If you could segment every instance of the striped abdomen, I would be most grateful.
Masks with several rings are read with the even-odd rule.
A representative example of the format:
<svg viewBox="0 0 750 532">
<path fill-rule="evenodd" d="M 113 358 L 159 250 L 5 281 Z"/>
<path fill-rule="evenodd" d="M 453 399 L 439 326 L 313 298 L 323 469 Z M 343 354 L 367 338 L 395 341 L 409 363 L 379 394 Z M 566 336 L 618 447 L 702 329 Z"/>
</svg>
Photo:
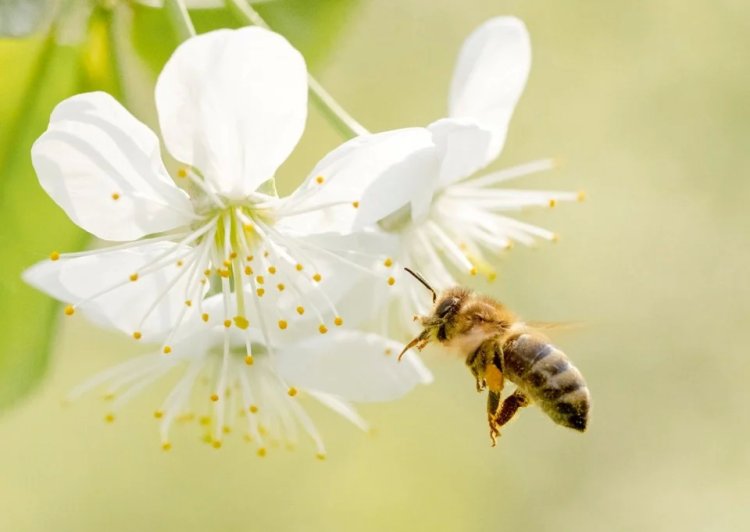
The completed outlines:
<svg viewBox="0 0 750 532">
<path fill-rule="evenodd" d="M 542 337 L 526 333 L 507 341 L 503 346 L 504 362 L 506 376 L 527 394 L 533 402 L 537 403 L 548 416 L 558 424 L 581 431 L 586 429 L 590 404 L 590 395 L 582 375 L 569 361 L 564 353 L 549 343 Z"/>
</svg>

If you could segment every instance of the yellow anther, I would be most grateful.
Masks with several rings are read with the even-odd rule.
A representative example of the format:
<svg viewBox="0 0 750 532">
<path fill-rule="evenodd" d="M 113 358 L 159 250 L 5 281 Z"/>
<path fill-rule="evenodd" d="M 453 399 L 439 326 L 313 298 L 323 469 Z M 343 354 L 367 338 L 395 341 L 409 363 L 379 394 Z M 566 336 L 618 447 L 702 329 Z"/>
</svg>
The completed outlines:
<svg viewBox="0 0 750 532">
<path fill-rule="evenodd" d="M 233 318 L 235 325 L 239 328 L 243 330 L 247 329 L 249 326 L 249 320 L 242 316 L 237 316 Z"/>
<path fill-rule="evenodd" d="M 296 311 L 299 315 L 303 315 L 305 311 L 304 307 L 300 306 L 299 305 L 296 309 Z"/>
<path fill-rule="evenodd" d="M 206 279 L 203 278 L 199 280 L 199 282 L 201 285 L 205 285 L 206 283 Z"/>
<path fill-rule="evenodd" d="M 323 176 L 317 176 L 315 180 L 317 184 L 323 184 L 325 180 Z"/>
<path fill-rule="evenodd" d="M 256 282 L 259 284 L 264 284 L 265 280 L 263 276 L 262 275 L 258 275 L 257 277 L 256 275 Z"/>
<path fill-rule="evenodd" d="M 253 438 L 251 434 L 247 433 L 243 435 L 243 439 L 247 442 L 249 443 L 253 441 Z"/>
<path fill-rule="evenodd" d="M 222 427 L 222 431 L 224 434 L 228 434 L 231 433 L 231 427 L 227 425 L 226 425 Z"/>
<path fill-rule="evenodd" d="M 393 263 L 392 259 L 390 258 L 386 258 L 384 262 L 384 266 L 389 268 L 392 267 Z"/>
<path fill-rule="evenodd" d="M 586 195 L 585 191 L 579 191 L 577 195 L 577 201 L 582 202 L 586 199 Z"/>
<path fill-rule="evenodd" d="M 249 412 L 254 414 L 258 412 L 259 411 L 259 407 L 258 406 L 254 404 L 249 406 Z"/>
<path fill-rule="evenodd" d="M 228 269 L 222 269 L 218 270 L 219 275 L 224 278 L 229 278 L 230 276 L 230 270 Z"/>
<path fill-rule="evenodd" d="M 179 260 L 176 262 L 176 266 L 178 267 L 182 267 L 184 264 L 185 263 L 181 260 Z"/>
<path fill-rule="evenodd" d="M 163 451 L 167 451 L 171 450 L 172 446 L 171 443 L 167 442 L 163 442 L 161 446 L 161 447 Z"/>
<path fill-rule="evenodd" d="M 226 258 L 223 262 L 223 265 L 227 268 L 229 268 L 231 265 L 231 261 L 227 259 Z"/>
<path fill-rule="evenodd" d="M 172 348 L 168 345 L 165 345 L 162 350 L 164 354 L 168 354 L 172 352 Z"/>
<path fill-rule="evenodd" d="M 551 241 L 554 243 L 558 242 L 560 238 L 558 234 L 557 235 L 556 233 L 551 236 Z"/>
<path fill-rule="evenodd" d="M 245 356 L 245 364 L 249 366 L 254 364 L 254 359 L 252 355 L 249 354 Z"/>
<path fill-rule="evenodd" d="M 130 281 L 133 282 L 137 281 L 139 277 L 138 273 L 134 273 L 129 276 Z"/>
<path fill-rule="evenodd" d="M 156 419 L 160 419 L 162 418 L 164 414 L 163 411 L 159 410 L 156 410 L 153 414 Z"/>
<path fill-rule="evenodd" d="M 206 277 L 209 277 L 211 275 L 212 271 L 211 269 L 207 269 L 203 272 Z"/>
<path fill-rule="evenodd" d="M 493 271 L 489 273 L 487 277 L 488 281 L 491 282 L 495 281 L 497 277 L 497 273 Z"/>
<path fill-rule="evenodd" d="M 114 201 L 116 201 L 120 199 L 120 194 L 118 193 L 113 193 L 111 196 Z"/>
<path fill-rule="evenodd" d="M 384 352 L 384 353 L 386 356 L 390 356 L 393 352 L 391 348 L 386 348 Z"/>
<path fill-rule="evenodd" d="M 211 393 L 210 400 L 213 402 L 218 402 L 219 398 L 218 394 L 214 393 L 212 395 Z"/>
<path fill-rule="evenodd" d="M 468 246 L 467 245 L 465 242 L 460 242 L 459 244 L 459 248 L 462 250 L 466 250 Z"/>
<path fill-rule="evenodd" d="M 254 258 L 254 256 L 253 255 L 249 255 L 246 257 L 246 261 L 249 262 L 253 260 Z"/>
<path fill-rule="evenodd" d="M 210 444 L 212 443 L 213 439 L 211 435 L 207 433 L 202 437 L 202 441 L 205 443 Z"/>
<path fill-rule="evenodd" d="M 550 199 L 548 203 L 550 208 L 554 208 L 556 206 L 557 202 L 557 200 L 553 198 L 551 199 Z"/>
<path fill-rule="evenodd" d="M 266 259 L 269 255 L 269 252 L 268 251 L 264 251 L 263 255 Z"/>
<path fill-rule="evenodd" d="M 211 422 L 211 417 L 209 416 L 201 416 L 199 420 L 199 423 L 204 426 L 209 426 Z"/>
<path fill-rule="evenodd" d="M 298 263 L 295 267 L 297 271 L 302 271 L 303 269 L 304 268 L 302 264 Z"/>
<path fill-rule="evenodd" d="M 265 457 L 267 453 L 267 452 L 266 448 L 262 447 L 257 449 L 257 455 L 260 457 Z"/>
<path fill-rule="evenodd" d="M 470 275 L 474 276 L 477 275 L 478 271 L 476 267 L 472 267 L 469 272 L 470 274 Z"/>
<path fill-rule="evenodd" d="M 319 282 L 322 280 L 322 276 L 318 273 L 317 273 L 313 275 L 313 279 L 315 282 Z"/>
<path fill-rule="evenodd" d="M 132 333 L 132 337 L 136 340 L 140 340 L 142 338 L 142 334 L 140 331 L 136 331 Z"/>
<path fill-rule="evenodd" d="M 263 297 L 263 296 L 265 292 L 264 288 L 258 288 L 256 291 L 258 297 Z"/>
<path fill-rule="evenodd" d="M 115 397 L 115 393 L 110 391 L 104 394 L 103 399 L 109 401 L 113 400 Z"/>
<path fill-rule="evenodd" d="M 75 310 L 73 306 L 71 305 L 67 305 L 64 309 L 64 314 L 68 316 L 70 316 L 74 314 Z"/>
<path fill-rule="evenodd" d="M 114 422 L 115 418 L 115 416 L 113 413 L 109 413 L 105 416 L 104 420 L 108 423 L 110 423 Z"/>
<path fill-rule="evenodd" d="M 229 256 L 230 260 L 232 260 L 236 258 L 238 256 L 236 252 L 232 251 Z"/>
<path fill-rule="evenodd" d="M 326 334 L 328 331 L 327 327 L 323 324 L 321 324 L 318 329 L 321 334 Z"/>
<path fill-rule="evenodd" d="M 192 306 L 192 302 L 191 300 L 187 300 L 186 299 L 185 304 L 187 307 L 191 307 Z"/>
<path fill-rule="evenodd" d="M 204 313 L 201 315 L 201 319 L 205 322 L 208 322 L 209 318 L 209 314 L 208 313 Z"/>
<path fill-rule="evenodd" d="M 343 318 L 339 316 L 336 316 L 334 320 L 334 322 L 336 326 L 340 326 L 343 325 Z"/>
<path fill-rule="evenodd" d="M 227 328 L 231 327 L 232 323 L 232 320 L 228 319 L 225 319 L 223 323 L 225 327 L 226 328 Z"/>
<path fill-rule="evenodd" d="M 282 283 L 278 283 L 280 284 L 277 284 L 277 288 L 280 292 L 285 290 L 285 285 Z"/>
<path fill-rule="evenodd" d="M 187 177 L 188 173 L 186 168 L 184 167 L 180 167 L 177 171 L 177 176 L 181 178 L 183 178 Z"/>
<path fill-rule="evenodd" d="M 55 261 L 59 260 L 60 256 L 60 254 L 58 251 L 54 251 L 50 253 L 49 258 L 51 261 Z"/>
<path fill-rule="evenodd" d="M 391 286 L 395 284 L 395 278 L 393 277 L 389 277 L 387 280 L 388 285 Z"/>
<path fill-rule="evenodd" d="M 279 320 L 278 322 L 278 326 L 281 330 L 285 330 L 286 329 L 288 325 L 287 321 L 283 320 Z"/>
<path fill-rule="evenodd" d="M 272 275 L 274 275 L 277 271 L 276 267 L 274 266 L 269 266 L 268 268 L 268 272 Z"/>
<path fill-rule="evenodd" d="M 293 397 L 297 395 L 298 394 L 298 390 L 294 387 L 290 387 L 287 392 L 290 397 Z"/>
<path fill-rule="evenodd" d="M 315 454 L 317 459 L 322 461 L 326 459 L 326 454 L 321 452 Z"/>
<path fill-rule="evenodd" d="M 352 205 L 355 209 L 359 207 L 360 203 L 359 201 L 355 201 L 351 203 L 353 204 Z"/>
<path fill-rule="evenodd" d="M 213 448 L 217 449 L 221 448 L 222 444 L 221 440 L 213 440 L 212 443 Z"/>
<path fill-rule="evenodd" d="M 245 274 L 249 276 L 253 274 L 253 271 L 251 267 L 249 266 L 245 266 L 244 271 Z"/>
<path fill-rule="evenodd" d="M 254 230 L 254 227 L 252 223 L 247 223 L 243 225 L 243 227 L 246 232 L 250 232 Z"/>
</svg>

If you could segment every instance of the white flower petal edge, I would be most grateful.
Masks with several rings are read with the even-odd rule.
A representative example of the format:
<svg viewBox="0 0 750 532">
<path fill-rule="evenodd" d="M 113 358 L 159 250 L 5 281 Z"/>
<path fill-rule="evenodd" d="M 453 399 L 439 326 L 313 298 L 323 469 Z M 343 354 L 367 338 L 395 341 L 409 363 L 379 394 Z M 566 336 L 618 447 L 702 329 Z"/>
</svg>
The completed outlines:
<svg viewBox="0 0 750 532">
<path fill-rule="evenodd" d="M 499 154 L 505 142 L 509 122 L 526 83 L 531 65 L 531 49 L 529 35 L 523 22 L 513 17 L 499 17 L 488 20 L 470 35 L 464 43 L 456 65 L 450 90 L 449 107 L 449 116 L 455 118 L 471 118 L 492 133 L 492 140 L 486 153 L 486 162 L 494 160 Z"/>
<path fill-rule="evenodd" d="M 45 190 L 76 224 L 102 239 L 117 241 L 133 240 L 151 233 L 166 231 L 191 222 L 194 218 L 190 202 L 186 194 L 173 184 L 162 162 L 157 137 L 114 99 L 105 93 L 97 92 L 74 96 L 58 104 L 51 116 L 48 130 L 33 144 L 32 161 L 40 183 Z"/>
<path fill-rule="evenodd" d="M 307 73 L 304 59 L 282 36 L 258 27 L 249 27 L 236 30 L 221 30 L 199 35 L 180 45 L 164 67 L 156 86 L 156 103 L 162 132 L 167 149 L 179 161 L 200 169 L 206 181 L 222 196 L 236 199 L 246 197 L 271 178 L 296 145 L 303 132 L 307 110 Z"/>
</svg>

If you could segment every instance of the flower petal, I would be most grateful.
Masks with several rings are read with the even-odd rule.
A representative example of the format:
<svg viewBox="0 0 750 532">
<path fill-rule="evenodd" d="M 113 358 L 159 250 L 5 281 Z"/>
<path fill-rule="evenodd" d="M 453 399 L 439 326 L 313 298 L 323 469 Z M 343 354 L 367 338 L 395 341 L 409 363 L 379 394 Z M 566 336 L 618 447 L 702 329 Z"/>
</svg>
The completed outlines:
<svg viewBox="0 0 750 532">
<path fill-rule="evenodd" d="M 162 340 L 163 333 L 176 325 L 177 318 L 185 307 L 189 276 L 185 275 L 174 281 L 185 270 L 174 265 L 179 257 L 187 262 L 186 256 L 192 249 L 169 242 L 158 242 L 127 249 L 97 252 L 80 256 L 40 262 L 25 271 L 23 277 L 26 282 L 51 296 L 71 304 L 81 304 L 80 309 L 86 316 L 97 324 L 118 329 L 129 334 L 139 330 L 146 341 Z M 161 257 L 160 263 L 169 262 L 165 266 L 151 273 L 141 273 L 136 281 L 130 281 L 129 277 Z"/>
<path fill-rule="evenodd" d="M 434 142 L 438 150 L 440 161 L 439 178 L 437 188 L 442 188 L 452 183 L 470 176 L 486 165 L 487 161 L 486 157 L 491 139 L 491 134 L 486 130 L 471 121 L 454 119 L 441 119 L 429 125 L 428 129 L 432 132 Z"/>
<path fill-rule="evenodd" d="M 455 70 L 450 91 L 449 115 L 454 118 L 471 118 L 492 133 L 492 141 L 488 150 L 486 161 L 490 161 L 498 156 L 504 144 L 508 126 L 515 106 L 524 88 L 531 65 L 531 52 L 529 36 L 523 22 L 513 17 L 498 17 L 485 22 L 467 38 L 460 53 Z"/>
<path fill-rule="evenodd" d="M 402 348 L 401 344 L 375 334 L 346 330 L 337 331 L 283 348 L 277 353 L 277 368 L 281 376 L 293 385 L 338 396 L 357 402 L 372 402 L 392 400 L 402 396 L 418 384 L 431 383 L 432 375 L 415 354 L 408 353 L 400 364 L 396 357 Z"/>
<path fill-rule="evenodd" d="M 304 59 L 282 36 L 258 27 L 249 27 L 236 30 L 218 30 L 194 37 L 180 45 L 164 67 L 156 86 L 156 103 L 165 144 L 174 158 L 198 168 L 220 194 L 232 198 L 245 197 L 270 178 L 296 145 L 303 131 L 307 112 L 307 75 Z"/>
<path fill-rule="evenodd" d="M 185 193 L 175 186 L 168 174 L 161 159 L 158 139 L 150 129 L 136 119 L 112 97 L 102 91 L 77 95 L 61 102 L 53 111 L 48 129 L 32 146 L 32 161 L 42 187 L 76 224 L 102 239 L 121 241 L 137 239 L 147 234 L 169 230 L 190 222 L 192 218 L 192 207 Z"/>
</svg>

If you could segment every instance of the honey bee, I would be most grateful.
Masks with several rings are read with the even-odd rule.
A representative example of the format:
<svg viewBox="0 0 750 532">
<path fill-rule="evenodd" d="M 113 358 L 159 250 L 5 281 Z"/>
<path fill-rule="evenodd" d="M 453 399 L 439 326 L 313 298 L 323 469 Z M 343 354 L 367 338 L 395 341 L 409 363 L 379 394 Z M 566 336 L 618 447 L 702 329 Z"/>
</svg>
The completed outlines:
<svg viewBox="0 0 750 532">
<path fill-rule="evenodd" d="M 433 340 L 448 348 L 455 350 L 463 357 L 476 381 L 476 391 L 488 390 L 487 412 L 491 442 L 495 446 L 502 426 L 509 422 L 520 408 L 535 403 L 557 424 L 583 432 L 587 426 L 590 403 L 590 394 L 582 375 L 570 362 L 563 352 L 551 344 L 543 334 L 521 321 L 498 301 L 461 287 L 448 289 L 440 295 L 417 273 L 404 268 L 432 292 L 434 306 L 431 316 L 414 316 L 425 329 L 405 346 L 399 357 L 414 346 L 420 351 Z M 515 391 L 500 402 L 505 379 L 516 385 Z"/>
</svg>

